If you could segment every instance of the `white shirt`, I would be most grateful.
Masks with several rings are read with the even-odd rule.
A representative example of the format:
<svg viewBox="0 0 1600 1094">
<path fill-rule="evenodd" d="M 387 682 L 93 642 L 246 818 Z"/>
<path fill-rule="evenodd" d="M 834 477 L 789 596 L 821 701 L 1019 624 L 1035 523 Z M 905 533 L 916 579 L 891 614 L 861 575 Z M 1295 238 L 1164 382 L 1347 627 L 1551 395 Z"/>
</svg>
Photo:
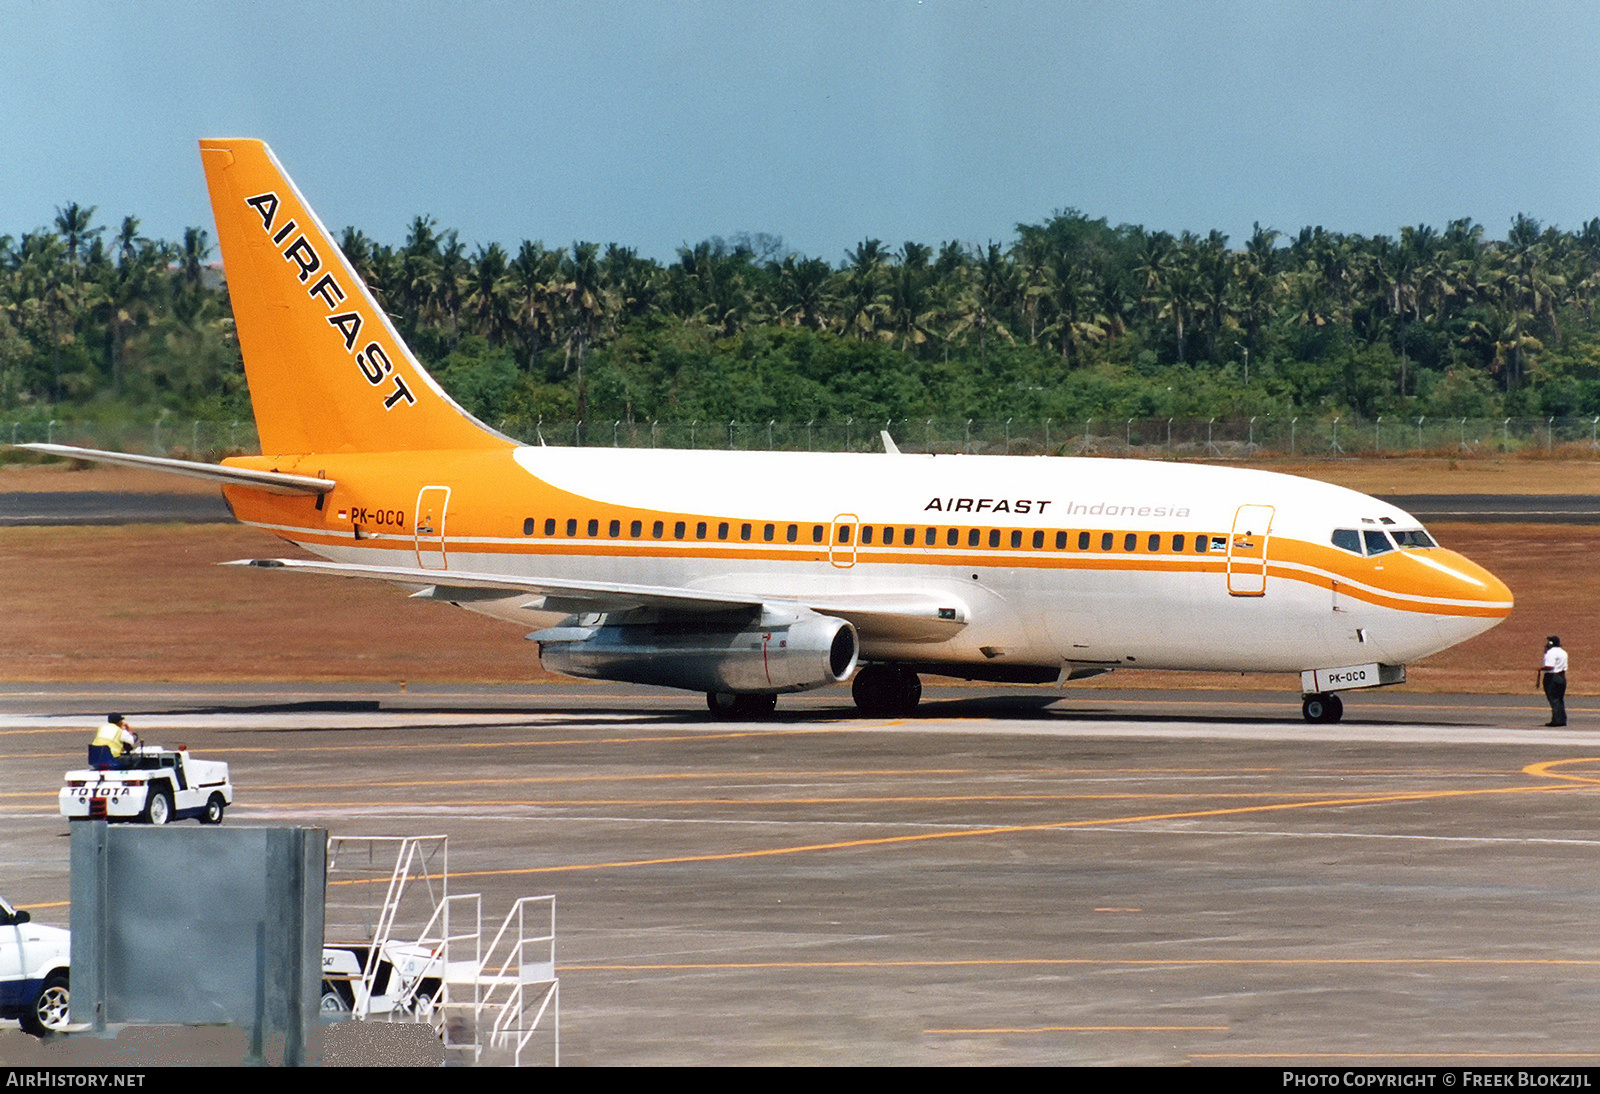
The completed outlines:
<svg viewBox="0 0 1600 1094">
<path fill-rule="evenodd" d="M 1542 667 L 1548 672 L 1565 673 L 1568 667 L 1568 656 L 1565 650 L 1559 646 L 1548 648 L 1545 654 Z"/>
</svg>

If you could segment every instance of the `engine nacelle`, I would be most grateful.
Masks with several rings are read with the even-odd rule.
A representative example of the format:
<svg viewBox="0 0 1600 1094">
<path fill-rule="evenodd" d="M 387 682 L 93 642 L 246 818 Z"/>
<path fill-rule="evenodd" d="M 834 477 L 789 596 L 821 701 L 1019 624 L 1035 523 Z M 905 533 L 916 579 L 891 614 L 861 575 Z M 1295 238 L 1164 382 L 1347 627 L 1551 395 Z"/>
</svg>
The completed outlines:
<svg viewBox="0 0 1600 1094">
<path fill-rule="evenodd" d="M 722 693 L 780 693 L 811 689 L 847 679 L 856 665 L 860 644 L 850 622 L 802 609 L 788 611 L 768 609 L 759 617 L 732 625 L 715 617 L 651 616 L 600 617 L 596 625 L 584 626 L 581 619 L 527 636 L 540 643 L 540 659 L 547 669 L 568 675 Z"/>
</svg>

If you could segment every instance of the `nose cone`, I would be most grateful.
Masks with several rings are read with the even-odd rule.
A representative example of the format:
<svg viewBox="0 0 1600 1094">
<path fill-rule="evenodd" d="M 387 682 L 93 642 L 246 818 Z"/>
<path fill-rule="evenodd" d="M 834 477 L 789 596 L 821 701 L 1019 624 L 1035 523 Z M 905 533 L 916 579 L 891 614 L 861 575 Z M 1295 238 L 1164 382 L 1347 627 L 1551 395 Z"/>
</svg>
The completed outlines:
<svg viewBox="0 0 1600 1094">
<path fill-rule="evenodd" d="M 1513 609 L 1514 597 L 1508 587 L 1488 570 L 1464 556 L 1444 549 L 1405 552 L 1409 563 L 1407 578 L 1418 594 L 1435 606 L 1435 620 L 1441 642 L 1440 649 L 1457 644 L 1488 630 L 1507 617 Z"/>
</svg>

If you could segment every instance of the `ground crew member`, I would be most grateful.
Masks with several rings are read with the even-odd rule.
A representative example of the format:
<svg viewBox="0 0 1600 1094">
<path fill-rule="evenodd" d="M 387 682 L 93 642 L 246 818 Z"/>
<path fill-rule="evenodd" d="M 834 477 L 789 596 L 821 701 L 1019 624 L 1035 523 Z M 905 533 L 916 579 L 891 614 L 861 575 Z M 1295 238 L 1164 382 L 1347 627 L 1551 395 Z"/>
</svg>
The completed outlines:
<svg viewBox="0 0 1600 1094">
<path fill-rule="evenodd" d="M 124 716 L 119 713 L 113 713 L 107 716 L 106 724 L 101 726 L 88 749 L 90 767 L 102 770 L 125 765 L 128 751 L 139 746 L 139 739 L 128 726 Z"/>
<path fill-rule="evenodd" d="M 1561 646 L 1559 636 L 1552 635 L 1547 638 L 1547 643 L 1542 665 L 1538 671 L 1538 682 L 1542 682 L 1544 692 L 1551 708 L 1551 719 L 1546 726 L 1565 726 L 1567 722 L 1564 700 L 1566 689 L 1566 673 L 1568 666 L 1568 655 Z"/>
</svg>

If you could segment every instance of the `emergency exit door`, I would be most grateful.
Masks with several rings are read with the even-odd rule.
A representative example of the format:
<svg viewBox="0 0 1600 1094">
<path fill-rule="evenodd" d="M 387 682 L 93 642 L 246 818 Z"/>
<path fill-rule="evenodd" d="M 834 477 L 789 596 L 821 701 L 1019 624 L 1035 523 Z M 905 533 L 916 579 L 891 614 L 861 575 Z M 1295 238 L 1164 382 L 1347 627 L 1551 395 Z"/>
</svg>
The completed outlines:
<svg viewBox="0 0 1600 1094">
<path fill-rule="evenodd" d="M 415 547 L 419 568 L 446 570 L 448 566 L 445 544 L 445 527 L 450 488 L 442 486 L 427 486 L 420 491 L 417 499 L 414 526 Z"/>
<path fill-rule="evenodd" d="M 1271 524 L 1275 507 L 1262 505 L 1242 505 L 1237 510 L 1232 533 L 1228 541 L 1227 580 L 1229 594 L 1236 596 L 1263 596 L 1266 588 L 1266 571 Z"/>
</svg>

